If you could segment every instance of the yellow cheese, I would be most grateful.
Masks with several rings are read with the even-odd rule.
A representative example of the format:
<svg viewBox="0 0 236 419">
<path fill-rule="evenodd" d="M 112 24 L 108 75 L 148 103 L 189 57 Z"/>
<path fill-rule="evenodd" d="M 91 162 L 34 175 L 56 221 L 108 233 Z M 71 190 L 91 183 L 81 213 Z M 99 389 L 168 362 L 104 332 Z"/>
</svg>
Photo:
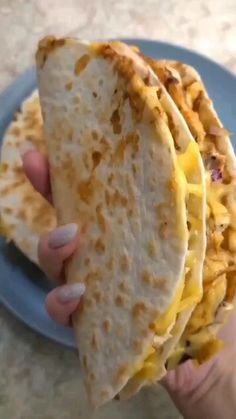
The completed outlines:
<svg viewBox="0 0 236 419">
<path fill-rule="evenodd" d="M 191 181 L 192 178 L 196 170 L 198 170 L 199 166 L 198 152 L 198 148 L 197 144 L 193 141 L 190 141 L 187 148 L 184 153 L 178 154 L 177 155 L 178 164 L 184 173 L 186 177 L 187 181 Z"/>
<path fill-rule="evenodd" d="M 194 251 L 192 250 L 188 250 L 185 262 L 185 267 L 188 268 L 192 268 L 194 265 L 196 261 L 196 256 Z"/>
<path fill-rule="evenodd" d="M 198 184 L 196 184 L 188 183 L 187 185 L 187 189 L 188 193 L 193 194 L 197 196 L 202 197 L 203 193 L 203 190 L 202 185 Z"/>
<path fill-rule="evenodd" d="M 201 341 L 201 347 L 196 356 L 195 362 L 201 365 L 203 363 L 207 361 L 220 351 L 224 347 L 224 343 L 222 340 L 215 338 L 217 337 L 212 337 L 212 339 L 206 342 L 208 343 L 204 344 L 203 346 Z"/>
<path fill-rule="evenodd" d="M 166 312 L 166 313 L 160 315 L 156 321 L 155 324 L 155 331 L 157 335 L 162 336 L 166 331 L 171 324 L 175 321 L 176 315 L 178 312 L 178 310 L 180 302 L 184 287 L 184 278 L 180 283 L 179 287 L 176 292 L 174 299 Z"/>
<path fill-rule="evenodd" d="M 196 252 L 190 248 L 186 258 L 185 267 L 185 274 L 176 292 L 173 300 L 167 311 L 159 316 L 154 323 L 154 327 L 155 333 L 159 336 L 163 336 L 171 325 L 175 323 L 177 314 L 189 307 L 192 307 L 200 301 L 202 294 L 201 288 L 195 284 L 194 280 L 184 281 L 187 274 L 191 279 L 191 271 L 195 265 L 196 257 Z M 194 184 L 195 171 L 199 170 L 199 156 L 198 145 L 191 140 L 185 152 L 177 155 L 178 167 L 176 171 L 176 181 L 181 185 L 187 200 L 187 204 L 189 227 L 189 240 L 193 235 L 197 236 L 202 221 L 196 218 L 193 214 L 195 208 L 191 208 L 192 205 L 188 199 L 188 195 L 191 194 L 201 198 L 203 195 L 203 188 L 202 184 Z M 136 381 L 141 381 L 145 380 L 150 381 L 156 377 L 159 371 L 163 370 L 163 365 L 161 365 L 161 347 L 154 350 L 152 346 L 150 349 L 151 353 L 146 356 L 142 365 L 139 364 L 134 370 L 132 380 Z M 176 325 L 171 329 L 174 336 L 175 331 Z"/>
</svg>

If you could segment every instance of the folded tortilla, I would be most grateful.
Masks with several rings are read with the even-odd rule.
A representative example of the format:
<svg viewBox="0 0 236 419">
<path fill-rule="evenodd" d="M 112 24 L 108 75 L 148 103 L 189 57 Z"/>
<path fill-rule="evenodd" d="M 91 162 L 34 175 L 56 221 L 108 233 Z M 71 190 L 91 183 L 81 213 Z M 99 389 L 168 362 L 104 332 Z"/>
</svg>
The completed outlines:
<svg viewBox="0 0 236 419">
<path fill-rule="evenodd" d="M 203 169 L 199 151 L 184 120 L 166 91 L 148 65 L 123 43 L 85 43 L 70 39 L 57 39 L 49 36 L 40 43 L 37 55 L 39 89 L 52 177 L 52 190 L 59 223 L 77 222 L 83 239 L 79 249 L 73 256 L 67 266 L 67 282 L 84 282 L 86 286 L 83 308 L 74 317 L 74 326 L 79 346 L 81 362 L 89 397 L 94 406 L 101 405 L 119 393 L 130 395 L 145 383 L 154 381 L 164 373 L 164 363 L 169 351 L 162 352 L 163 345 L 174 338 L 172 331 L 177 322 L 181 330 L 202 295 L 202 269 L 205 246 L 205 193 Z M 176 129 L 182 134 L 180 144 L 175 143 L 169 120 L 174 120 Z M 189 158 L 192 162 L 193 170 L 189 170 Z M 174 329 L 176 336 L 180 336 L 179 330 Z"/>
<path fill-rule="evenodd" d="M 43 134 L 43 126 L 40 106 L 39 101 L 38 92 L 34 91 L 23 103 L 21 108 L 17 113 L 14 120 L 7 129 L 4 135 L 1 151 L 0 174 L 0 234 L 5 236 L 9 241 L 12 240 L 23 253 L 27 255 L 30 260 L 38 264 L 37 248 L 40 235 L 45 234 L 56 227 L 56 216 L 54 208 L 38 193 L 34 189 L 25 175 L 22 165 L 21 154 L 32 149 L 36 149 L 42 153 L 46 153 L 46 146 Z"/>
<path fill-rule="evenodd" d="M 200 363 L 206 361 L 222 347 L 222 342 L 216 338 L 217 333 L 227 319 L 229 314 L 232 310 L 236 287 L 236 161 L 234 152 L 230 141 L 229 134 L 224 128 L 218 117 L 204 85 L 198 73 L 190 66 L 177 62 L 163 61 L 156 62 L 150 59 L 148 61 L 163 83 L 184 117 L 199 147 L 205 168 L 207 183 L 207 246 L 203 277 L 203 299 L 195 310 L 169 363 L 169 367 L 174 367 L 177 363 L 188 358 L 194 358 Z"/>
</svg>

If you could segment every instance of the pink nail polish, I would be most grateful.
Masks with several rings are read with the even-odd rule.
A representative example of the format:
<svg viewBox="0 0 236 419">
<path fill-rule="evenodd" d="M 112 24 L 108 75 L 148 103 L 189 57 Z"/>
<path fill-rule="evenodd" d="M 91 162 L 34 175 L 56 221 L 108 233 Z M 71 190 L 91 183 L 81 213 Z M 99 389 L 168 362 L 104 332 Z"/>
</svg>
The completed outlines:
<svg viewBox="0 0 236 419">
<path fill-rule="evenodd" d="M 73 223 L 62 226 L 59 227 L 51 233 L 49 239 L 48 243 L 50 248 L 55 249 L 59 248 L 65 245 L 71 241 L 76 237 L 78 230 L 78 225 L 74 223 Z"/>
<path fill-rule="evenodd" d="M 58 300 L 62 303 L 65 303 L 76 300 L 79 300 L 84 293 L 85 291 L 85 285 L 82 283 L 77 283 L 73 284 L 69 284 L 58 288 L 57 292 L 57 296 Z"/>
</svg>

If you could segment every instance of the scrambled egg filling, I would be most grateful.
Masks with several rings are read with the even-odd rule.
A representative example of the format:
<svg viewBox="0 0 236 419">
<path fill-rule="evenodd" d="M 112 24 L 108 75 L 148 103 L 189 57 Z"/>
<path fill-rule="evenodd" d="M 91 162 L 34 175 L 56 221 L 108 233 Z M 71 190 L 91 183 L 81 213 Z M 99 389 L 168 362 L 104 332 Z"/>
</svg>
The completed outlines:
<svg viewBox="0 0 236 419">
<path fill-rule="evenodd" d="M 211 357 L 221 348 L 223 343 L 213 335 L 216 333 L 213 328 L 218 310 L 223 304 L 231 305 L 236 291 L 236 270 L 234 253 L 236 249 L 236 223 L 235 186 L 226 166 L 226 157 L 222 151 L 222 144 L 228 140 L 223 138 L 220 144 L 221 137 L 227 137 L 228 133 L 221 127 L 216 117 L 210 108 L 211 105 L 205 95 L 203 84 L 199 81 L 193 81 L 184 86 L 169 79 L 168 90 L 186 120 L 192 133 L 196 139 L 203 159 L 206 172 L 207 200 L 207 246 L 206 257 L 204 265 L 203 282 L 204 291 L 202 300 L 195 309 L 180 341 L 168 362 L 168 368 L 175 366 L 181 361 L 182 357 L 188 356 L 196 359 L 198 363 L 202 363 Z"/>
<path fill-rule="evenodd" d="M 197 304 L 200 300 L 203 292 L 195 282 L 190 280 L 191 276 L 191 272 L 194 266 L 197 256 L 195 250 L 190 250 L 190 241 L 192 238 L 197 239 L 200 226 L 196 215 L 194 215 L 196 211 L 191 202 L 191 195 L 201 197 L 203 193 L 203 186 L 200 184 L 195 184 L 189 183 L 188 179 L 190 179 L 193 172 L 193 165 L 197 170 L 199 166 L 198 157 L 198 149 L 196 144 L 192 140 L 183 154 L 178 154 L 177 158 L 178 162 L 178 179 L 182 182 L 182 186 L 185 191 L 187 204 L 189 215 L 189 248 L 185 262 L 185 274 L 177 289 L 173 300 L 167 311 L 159 316 L 154 323 L 154 329 L 157 337 L 166 335 L 171 327 L 171 335 L 175 335 L 174 327 L 177 315 L 184 310 Z M 136 383 L 145 381 L 152 382 L 162 370 L 163 366 L 163 362 L 160 356 L 161 346 L 157 348 L 151 347 L 146 355 L 144 361 L 139 363 L 135 368 L 131 380 Z"/>
</svg>

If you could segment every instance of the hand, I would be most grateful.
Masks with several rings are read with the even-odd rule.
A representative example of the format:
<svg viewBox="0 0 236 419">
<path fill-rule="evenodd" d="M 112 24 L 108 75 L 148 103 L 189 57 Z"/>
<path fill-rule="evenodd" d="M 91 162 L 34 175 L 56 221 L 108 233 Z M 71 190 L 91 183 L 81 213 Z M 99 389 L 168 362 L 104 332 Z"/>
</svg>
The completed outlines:
<svg viewBox="0 0 236 419">
<path fill-rule="evenodd" d="M 196 419 L 204 417 L 218 419 L 224 418 L 229 419 L 234 418 L 234 411 L 236 410 L 234 392 L 236 388 L 235 372 L 236 368 L 236 341 L 234 337 L 236 330 L 236 310 L 232 315 L 230 320 L 221 333 L 221 337 L 226 343 L 225 349 L 212 359 L 197 369 L 190 360 L 168 373 L 161 383 L 166 388 L 176 405 L 186 418 Z M 39 245 L 39 258 L 41 266 L 47 276 L 60 282 L 64 282 L 64 263 L 73 253 L 79 244 L 79 237 L 76 224 L 70 224 L 66 226 L 60 227 L 53 232 L 41 238 Z M 49 293 L 46 301 L 46 305 L 49 315 L 57 322 L 63 325 L 70 325 L 71 316 L 78 306 L 85 288 L 81 283 L 71 285 L 61 285 Z M 51 202 L 51 195 L 48 163 L 46 158 L 37 152 L 31 151 L 22 156 L 25 172 L 35 189 Z M 231 394 L 233 400 L 229 400 Z"/>
<path fill-rule="evenodd" d="M 64 263 L 73 253 L 79 244 L 78 228 L 76 224 L 70 224 L 58 228 L 51 233 L 41 237 L 38 248 L 39 261 L 42 269 L 49 278 L 56 281 L 59 285 L 65 283 L 64 270 Z M 46 301 L 46 307 L 49 314 L 56 322 L 62 325 L 71 325 L 71 315 L 77 308 L 85 289 L 84 284 L 74 284 L 72 285 L 61 285 L 51 291 L 48 295 Z M 51 202 L 51 194 L 49 174 L 49 166 L 46 157 L 35 151 L 28 151 L 22 158 L 25 172 L 28 178 L 36 190 L 48 200 Z"/>
</svg>

